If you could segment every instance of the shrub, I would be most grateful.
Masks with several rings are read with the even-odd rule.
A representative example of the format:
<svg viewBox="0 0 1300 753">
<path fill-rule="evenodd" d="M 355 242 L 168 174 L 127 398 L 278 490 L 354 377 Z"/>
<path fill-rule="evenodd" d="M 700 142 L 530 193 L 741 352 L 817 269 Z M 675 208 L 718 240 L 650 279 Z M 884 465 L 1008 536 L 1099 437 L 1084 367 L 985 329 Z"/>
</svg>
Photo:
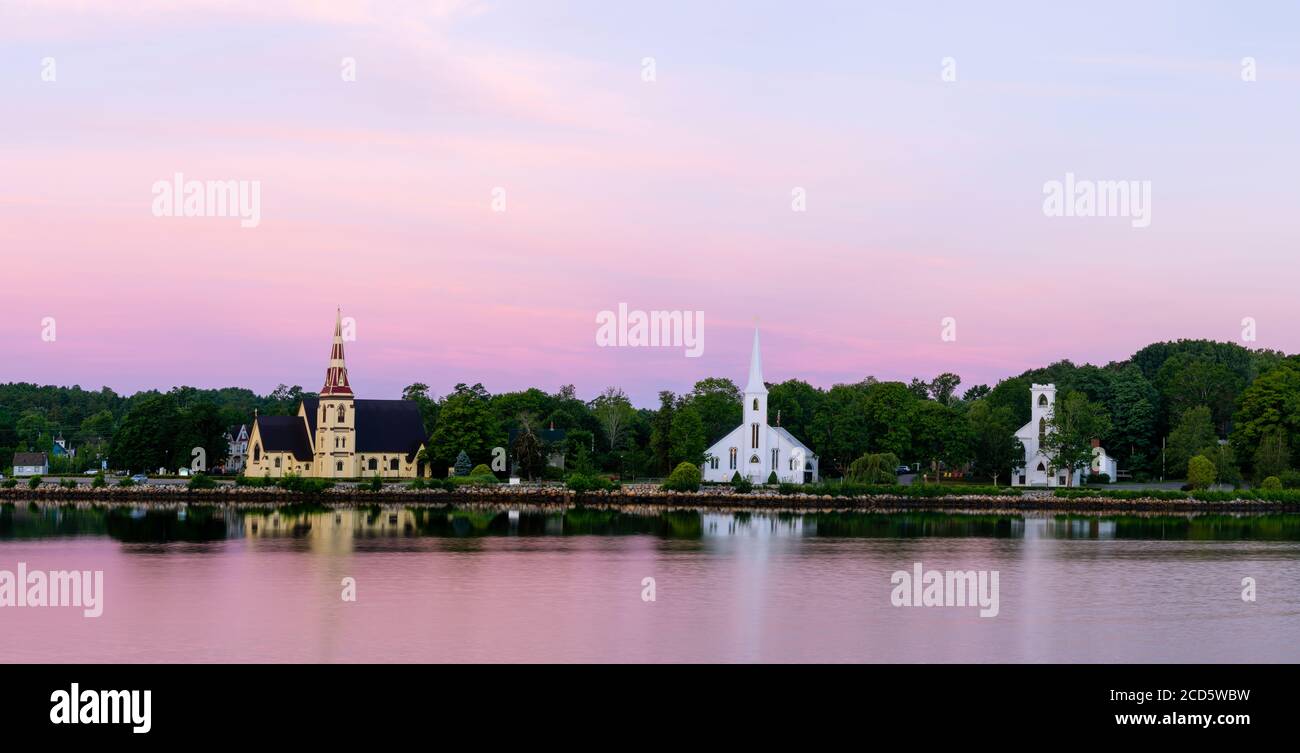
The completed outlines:
<svg viewBox="0 0 1300 753">
<path fill-rule="evenodd" d="M 791 495 L 799 492 L 801 488 L 797 484 L 786 482 L 778 484 L 778 490 L 781 495 Z"/>
<path fill-rule="evenodd" d="M 1098 473 L 1090 476 L 1087 483 L 1094 484 L 1108 484 L 1112 481 L 1107 473 Z"/>
<path fill-rule="evenodd" d="M 41 484 L 42 480 L 41 476 L 32 476 L 28 482 L 28 487 L 34 490 Z"/>
<path fill-rule="evenodd" d="M 456 476 L 461 477 L 469 475 L 472 463 L 467 453 L 463 450 L 459 452 L 454 464 L 454 472 Z"/>
<path fill-rule="evenodd" d="M 1196 455 L 1188 461 L 1188 481 L 1194 490 L 1205 490 L 1215 482 L 1217 471 L 1212 461 L 1203 455 Z"/>
<path fill-rule="evenodd" d="M 578 473 L 572 473 L 566 481 L 566 487 L 576 493 L 585 493 L 593 491 L 611 491 L 617 489 L 618 485 L 609 479 L 594 474 Z"/>
<path fill-rule="evenodd" d="M 91 488 L 103 488 L 107 486 L 107 484 L 104 473 L 101 471 L 94 476 L 91 483 Z"/>
<path fill-rule="evenodd" d="M 198 473 L 189 480 L 187 487 L 190 490 L 197 490 L 212 489 L 217 486 L 215 480 L 203 473 Z"/>
<path fill-rule="evenodd" d="M 737 474 L 732 480 L 731 485 L 734 491 L 738 493 L 745 494 L 750 493 L 753 489 L 753 484 L 749 479 L 741 477 Z"/>
<path fill-rule="evenodd" d="M 661 486 L 662 490 L 673 491 L 694 492 L 699 490 L 702 478 L 699 468 L 689 462 L 685 461 L 676 466 Z"/>
<path fill-rule="evenodd" d="M 492 473 L 487 475 L 476 475 L 458 476 L 450 477 L 447 481 L 452 489 L 461 486 L 493 485 L 500 482 Z"/>
<path fill-rule="evenodd" d="M 408 489 L 415 490 L 423 490 L 429 485 L 421 478 L 416 477 L 407 486 Z"/>
<path fill-rule="evenodd" d="M 120 480 L 117 485 L 119 488 L 123 488 L 136 486 L 135 482 L 129 477 L 126 477 Z"/>
<path fill-rule="evenodd" d="M 775 471 L 771 471 L 765 483 L 768 485 L 777 485 L 780 483 Z"/>
<path fill-rule="evenodd" d="M 358 487 L 364 490 L 372 492 L 378 492 L 382 490 L 383 484 L 382 480 L 378 474 L 375 474 L 369 479 L 361 483 Z"/>
<path fill-rule="evenodd" d="M 289 492 L 308 494 L 318 494 L 334 486 L 334 482 L 324 479 L 303 477 L 293 474 L 289 474 L 275 481 L 274 486 Z"/>
<path fill-rule="evenodd" d="M 470 476 L 495 476 L 494 472 L 485 464 L 478 464 L 469 473 Z"/>
<path fill-rule="evenodd" d="M 867 453 L 852 462 L 845 477 L 845 481 L 863 484 L 892 484 L 897 480 L 896 470 L 900 463 L 899 459 L 894 453 Z"/>
<path fill-rule="evenodd" d="M 1300 488 L 1300 471 L 1286 471 L 1279 476 L 1280 481 L 1284 489 L 1296 489 Z"/>
<path fill-rule="evenodd" d="M 1268 476 L 1260 483 L 1260 489 L 1267 491 L 1281 490 L 1283 487 L 1282 483 L 1278 476 Z"/>
<path fill-rule="evenodd" d="M 18 482 L 17 479 L 10 478 L 3 481 L 0 485 L 4 488 L 15 488 Z"/>
<path fill-rule="evenodd" d="M 76 489 L 78 485 L 75 479 L 64 479 L 59 482 L 60 487 L 67 489 Z"/>
</svg>

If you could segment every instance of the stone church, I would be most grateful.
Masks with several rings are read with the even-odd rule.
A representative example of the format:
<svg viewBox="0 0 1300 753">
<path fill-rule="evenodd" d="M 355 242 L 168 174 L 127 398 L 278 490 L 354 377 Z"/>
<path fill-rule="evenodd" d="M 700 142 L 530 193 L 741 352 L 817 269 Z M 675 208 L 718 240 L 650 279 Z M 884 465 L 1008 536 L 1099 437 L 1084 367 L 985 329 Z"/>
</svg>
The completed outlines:
<svg viewBox="0 0 1300 753">
<path fill-rule="evenodd" d="M 288 474 L 328 478 L 413 478 L 424 475 L 423 462 L 417 458 L 426 441 L 422 417 L 414 401 L 356 399 L 350 385 L 345 361 L 341 312 L 337 313 L 331 354 L 324 385 L 317 397 L 303 398 L 294 416 L 256 416 L 249 434 L 245 474 L 251 477 L 281 477 Z"/>
</svg>

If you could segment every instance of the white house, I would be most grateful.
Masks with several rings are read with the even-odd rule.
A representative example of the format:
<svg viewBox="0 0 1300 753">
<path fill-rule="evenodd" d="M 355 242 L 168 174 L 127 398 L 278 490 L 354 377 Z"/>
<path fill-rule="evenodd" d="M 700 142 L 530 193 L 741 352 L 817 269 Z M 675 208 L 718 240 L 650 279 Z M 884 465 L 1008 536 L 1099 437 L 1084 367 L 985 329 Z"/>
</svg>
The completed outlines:
<svg viewBox="0 0 1300 753">
<path fill-rule="evenodd" d="M 1054 487 L 1067 485 L 1067 473 L 1065 469 L 1054 469 L 1048 456 L 1042 451 L 1041 446 L 1050 428 L 1050 423 L 1056 400 L 1056 389 L 1054 384 L 1031 384 L 1031 420 L 1014 434 L 1023 444 L 1025 455 L 1024 463 L 1013 471 L 1012 486 L 1039 486 Z M 1093 439 L 1093 458 L 1089 469 L 1092 474 L 1106 473 L 1113 482 L 1116 478 L 1116 463 L 1101 446 L 1099 439 Z M 1082 473 L 1076 471 L 1069 480 L 1069 485 L 1076 486 L 1083 484 Z"/>
<path fill-rule="evenodd" d="M 229 427 L 226 433 L 226 437 L 228 444 L 228 457 L 225 470 L 230 473 L 238 474 L 243 472 L 245 467 L 248 447 L 249 429 L 246 423 Z"/>
<path fill-rule="evenodd" d="M 780 482 L 809 483 L 818 481 L 818 460 L 816 455 L 785 428 L 769 426 L 767 408 L 768 394 L 762 375 L 759 333 L 755 330 L 748 382 L 744 388 L 742 424 L 708 449 L 702 475 L 705 481 L 720 482 L 730 481 L 735 473 L 755 483 L 765 483 L 774 470 Z"/>
<path fill-rule="evenodd" d="M 13 455 L 13 470 L 14 476 L 42 476 L 49 473 L 49 461 L 47 453 L 18 452 Z"/>
</svg>

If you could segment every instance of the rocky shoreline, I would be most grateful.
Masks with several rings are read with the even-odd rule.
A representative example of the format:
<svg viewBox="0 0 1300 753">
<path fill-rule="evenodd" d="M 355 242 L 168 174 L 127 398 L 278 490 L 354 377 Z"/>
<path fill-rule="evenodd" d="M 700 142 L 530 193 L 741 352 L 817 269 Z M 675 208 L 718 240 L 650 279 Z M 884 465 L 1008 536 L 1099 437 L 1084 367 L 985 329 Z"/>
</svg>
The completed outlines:
<svg viewBox="0 0 1300 753">
<path fill-rule="evenodd" d="M 167 508 L 195 504 L 211 504 L 255 509 L 296 505 L 335 507 L 480 505 L 565 507 L 579 505 L 613 508 L 704 508 L 722 511 L 823 511 L 827 510 L 882 511 L 930 510 L 1149 513 L 1165 512 L 1300 513 L 1300 503 L 1241 500 L 1208 502 L 1189 499 L 1116 499 L 1104 497 L 1057 498 L 1048 494 L 1030 492 L 1022 495 L 958 495 L 931 497 L 899 495 L 841 496 L 778 493 L 764 489 L 742 494 L 724 488 L 695 492 L 669 492 L 650 485 L 628 486 L 618 490 L 576 493 L 560 486 L 468 486 L 452 491 L 391 487 L 375 492 L 353 487 L 336 487 L 317 494 L 302 494 L 274 488 L 224 486 L 194 491 L 179 485 L 71 489 L 48 483 L 35 489 L 19 488 L 0 489 L 0 501 L 103 506 L 154 506 Z"/>
</svg>

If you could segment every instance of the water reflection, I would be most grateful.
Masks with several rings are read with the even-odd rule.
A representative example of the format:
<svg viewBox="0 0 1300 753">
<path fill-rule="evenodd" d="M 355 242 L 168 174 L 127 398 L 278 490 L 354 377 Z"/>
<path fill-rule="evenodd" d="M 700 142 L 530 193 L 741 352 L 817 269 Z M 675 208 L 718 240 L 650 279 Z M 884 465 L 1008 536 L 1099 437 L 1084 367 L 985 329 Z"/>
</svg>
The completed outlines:
<svg viewBox="0 0 1300 753">
<path fill-rule="evenodd" d="M 233 539 L 248 540 L 294 538 L 338 544 L 368 538 L 417 537 L 467 538 L 505 536 L 652 536 L 665 539 L 694 539 L 721 537 L 921 539 L 925 538 L 1207 540 L 1300 540 L 1300 514 L 1123 515 L 1119 516 L 956 512 L 855 512 L 843 511 L 804 513 L 732 512 L 579 507 L 570 509 L 516 508 L 501 506 L 396 508 L 382 507 L 337 509 L 312 506 L 295 506 L 262 510 L 238 510 L 230 507 L 197 505 L 175 509 L 5 504 L 0 507 L 0 540 L 97 536 L 132 543 L 205 542 Z"/>
</svg>

